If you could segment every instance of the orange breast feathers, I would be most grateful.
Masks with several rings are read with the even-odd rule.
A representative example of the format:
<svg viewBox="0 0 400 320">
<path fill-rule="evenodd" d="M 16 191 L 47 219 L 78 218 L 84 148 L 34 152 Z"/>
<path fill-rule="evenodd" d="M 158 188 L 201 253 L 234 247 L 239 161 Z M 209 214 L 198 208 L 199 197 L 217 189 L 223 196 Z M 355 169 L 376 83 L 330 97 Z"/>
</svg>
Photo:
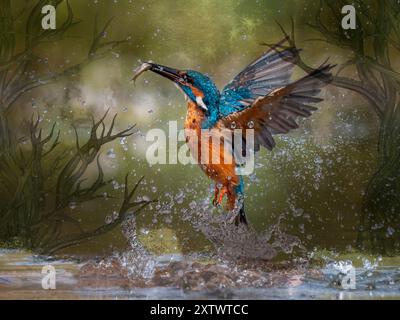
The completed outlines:
<svg viewBox="0 0 400 320">
<path fill-rule="evenodd" d="M 207 130 L 201 130 L 201 124 L 204 118 L 205 118 L 204 111 L 191 101 L 188 104 L 185 126 L 186 141 L 193 157 L 199 164 L 202 169 L 210 178 L 226 187 L 230 189 L 239 184 L 239 179 L 235 172 L 235 163 L 234 158 L 230 151 L 229 147 L 224 148 L 224 145 L 222 131 L 217 129 Z"/>
</svg>

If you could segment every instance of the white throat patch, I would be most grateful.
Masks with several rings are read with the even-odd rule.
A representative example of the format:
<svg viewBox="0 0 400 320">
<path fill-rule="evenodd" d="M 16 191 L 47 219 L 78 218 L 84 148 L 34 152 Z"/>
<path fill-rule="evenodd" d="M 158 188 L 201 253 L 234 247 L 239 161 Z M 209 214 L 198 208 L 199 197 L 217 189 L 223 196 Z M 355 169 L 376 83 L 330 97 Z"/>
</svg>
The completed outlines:
<svg viewBox="0 0 400 320">
<path fill-rule="evenodd" d="M 201 96 L 196 96 L 196 102 L 203 110 L 208 111 L 208 109 L 203 100 Z"/>
</svg>

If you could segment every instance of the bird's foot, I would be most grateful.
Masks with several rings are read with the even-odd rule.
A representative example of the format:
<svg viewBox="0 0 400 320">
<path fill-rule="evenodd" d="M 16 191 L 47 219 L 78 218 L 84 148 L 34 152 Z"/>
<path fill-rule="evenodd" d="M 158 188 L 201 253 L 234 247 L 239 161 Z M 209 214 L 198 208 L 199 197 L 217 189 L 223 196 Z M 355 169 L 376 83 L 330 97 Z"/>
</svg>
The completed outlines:
<svg viewBox="0 0 400 320">
<path fill-rule="evenodd" d="M 218 200 L 219 188 L 217 184 L 215 184 L 214 195 L 214 199 L 213 197 L 212 204 L 215 206 L 219 205 L 218 204 Z"/>
<path fill-rule="evenodd" d="M 222 205 L 221 204 L 222 202 L 224 197 L 227 193 L 228 191 L 228 189 L 224 186 L 219 189 L 217 185 L 215 186 L 214 197 L 213 202 L 212 202 L 214 206 Z"/>
<path fill-rule="evenodd" d="M 231 215 L 229 215 L 228 219 L 228 223 L 230 224 L 234 224 L 236 227 L 240 225 L 241 221 L 241 217 L 240 213 L 235 213 Z"/>
<path fill-rule="evenodd" d="M 234 214 L 228 218 L 228 222 L 231 224 L 233 224 L 237 227 L 241 225 L 245 226 L 246 227 L 248 226 L 246 218 L 240 213 L 236 213 Z"/>
</svg>

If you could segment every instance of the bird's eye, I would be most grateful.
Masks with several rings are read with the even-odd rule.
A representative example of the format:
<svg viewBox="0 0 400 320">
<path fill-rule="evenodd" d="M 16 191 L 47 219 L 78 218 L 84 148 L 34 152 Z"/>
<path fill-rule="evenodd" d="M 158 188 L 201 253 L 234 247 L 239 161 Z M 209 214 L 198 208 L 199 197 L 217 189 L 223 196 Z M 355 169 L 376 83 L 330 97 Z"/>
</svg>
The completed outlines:
<svg viewBox="0 0 400 320">
<path fill-rule="evenodd" d="M 178 73 L 180 80 L 186 82 L 186 77 L 187 79 L 186 73 L 182 71 L 178 71 Z"/>
<path fill-rule="evenodd" d="M 183 80 L 183 82 L 191 84 L 194 84 L 194 80 L 189 76 L 187 74 L 185 71 L 179 71 L 178 74 L 181 80 Z"/>
<path fill-rule="evenodd" d="M 194 80 L 189 76 L 185 75 L 185 78 L 184 78 L 187 83 L 194 84 Z"/>
</svg>

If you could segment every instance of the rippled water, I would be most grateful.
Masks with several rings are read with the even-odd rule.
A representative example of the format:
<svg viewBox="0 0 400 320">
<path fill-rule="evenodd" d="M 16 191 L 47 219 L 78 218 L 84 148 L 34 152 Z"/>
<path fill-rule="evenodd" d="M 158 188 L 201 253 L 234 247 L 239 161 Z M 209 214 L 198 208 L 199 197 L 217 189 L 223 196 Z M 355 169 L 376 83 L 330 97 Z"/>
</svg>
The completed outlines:
<svg viewBox="0 0 400 320">
<path fill-rule="evenodd" d="M 135 282 L 129 281 L 122 277 L 117 270 L 110 269 L 110 273 L 82 273 L 82 267 L 86 264 L 67 260 L 45 260 L 25 252 L 12 250 L 2 250 L 0 254 L 0 299 L 209 299 L 213 298 L 226 299 L 400 299 L 400 266 L 379 266 L 379 264 L 366 264 L 361 268 L 356 268 L 356 290 L 343 290 L 338 282 L 340 276 L 340 267 L 344 264 L 330 263 L 323 267 L 287 270 L 283 273 L 278 270 L 269 272 L 264 275 L 271 282 L 266 286 L 259 288 L 248 286 L 240 288 L 221 288 L 210 290 L 194 290 L 167 286 L 135 287 Z M 44 290 L 41 286 L 42 276 L 41 272 L 43 265 L 52 264 L 56 269 L 56 282 L 57 286 L 55 290 Z M 173 262 L 188 261 L 179 255 L 164 255 L 155 257 L 155 264 L 159 267 L 167 267 Z"/>
</svg>

